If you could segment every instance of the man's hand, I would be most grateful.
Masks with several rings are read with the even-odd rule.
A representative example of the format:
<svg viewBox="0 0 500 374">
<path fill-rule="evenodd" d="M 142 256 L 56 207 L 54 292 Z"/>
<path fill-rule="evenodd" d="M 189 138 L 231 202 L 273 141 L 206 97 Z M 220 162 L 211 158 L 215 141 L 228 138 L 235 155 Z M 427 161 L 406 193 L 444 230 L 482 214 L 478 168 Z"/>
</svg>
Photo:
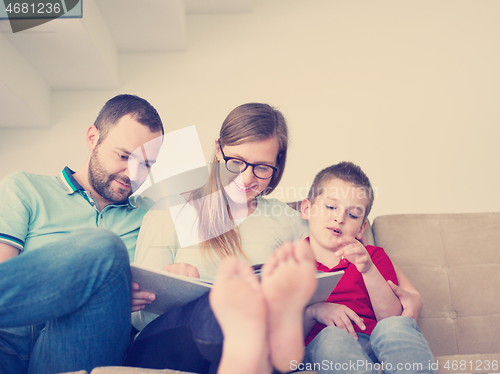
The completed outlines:
<svg viewBox="0 0 500 374">
<path fill-rule="evenodd" d="M 145 308 L 145 306 L 155 300 L 156 297 L 155 294 L 143 291 L 141 291 L 138 283 L 132 281 L 131 290 L 131 304 L 132 312 L 140 311 Z"/>
<path fill-rule="evenodd" d="M 132 286 L 131 295 L 132 293 L 131 302 L 132 312 L 140 311 L 145 308 L 145 306 L 155 300 L 156 295 L 152 293 L 140 290 L 140 286 L 137 282 L 132 282 Z M 181 275 L 192 277 L 199 278 L 199 273 L 196 267 L 189 264 L 183 263 L 179 263 L 175 264 L 171 264 L 167 265 L 162 269 L 165 271 Z"/>
<path fill-rule="evenodd" d="M 362 319 L 353 311 L 349 308 L 341 304 L 323 302 L 313 304 L 306 308 L 306 313 L 309 313 L 317 321 L 328 326 L 335 326 L 347 332 L 357 340 L 358 340 L 357 334 L 353 327 L 353 322 L 362 330 L 366 329 Z"/>
<path fill-rule="evenodd" d="M 185 263 L 173 263 L 175 264 L 170 264 L 165 266 L 162 270 L 173 273 L 190 277 L 199 278 L 200 278 L 199 273 L 197 268 L 189 264 Z"/>
<path fill-rule="evenodd" d="M 343 237 L 338 240 L 338 244 L 343 246 L 335 252 L 336 256 L 343 256 L 349 260 L 353 264 L 354 264 L 360 273 L 365 273 L 373 267 L 373 263 L 369 254 L 363 244 L 359 241 L 353 237 Z"/>
<path fill-rule="evenodd" d="M 419 292 L 415 290 L 417 292 L 412 292 L 405 290 L 397 285 L 395 285 L 392 281 L 388 280 L 387 282 L 396 296 L 398 297 L 403 308 L 402 316 L 407 316 L 413 318 L 417 323 L 423 304 L 422 298 Z"/>
</svg>

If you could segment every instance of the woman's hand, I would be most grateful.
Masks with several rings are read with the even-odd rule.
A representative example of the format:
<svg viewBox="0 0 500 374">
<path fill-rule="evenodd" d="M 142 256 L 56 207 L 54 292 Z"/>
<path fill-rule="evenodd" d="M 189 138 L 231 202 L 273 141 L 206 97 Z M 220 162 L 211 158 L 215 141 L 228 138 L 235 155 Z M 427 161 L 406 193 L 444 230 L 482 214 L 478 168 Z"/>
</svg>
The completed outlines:
<svg viewBox="0 0 500 374">
<path fill-rule="evenodd" d="M 185 263 L 173 263 L 175 264 L 170 264 L 165 266 L 163 269 L 165 271 L 189 277 L 200 278 L 197 268 L 192 265 Z"/>
<path fill-rule="evenodd" d="M 366 329 L 362 319 L 352 310 L 344 305 L 324 302 L 320 302 L 309 306 L 306 310 L 317 321 L 328 326 L 335 326 L 347 332 L 357 340 L 358 339 L 357 334 L 353 327 L 353 322 L 362 330 Z"/>
<path fill-rule="evenodd" d="M 131 287 L 131 306 L 132 312 L 140 311 L 145 308 L 145 306 L 155 300 L 156 297 L 155 294 L 140 290 L 139 284 L 135 282 L 132 282 Z"/>
</svg>

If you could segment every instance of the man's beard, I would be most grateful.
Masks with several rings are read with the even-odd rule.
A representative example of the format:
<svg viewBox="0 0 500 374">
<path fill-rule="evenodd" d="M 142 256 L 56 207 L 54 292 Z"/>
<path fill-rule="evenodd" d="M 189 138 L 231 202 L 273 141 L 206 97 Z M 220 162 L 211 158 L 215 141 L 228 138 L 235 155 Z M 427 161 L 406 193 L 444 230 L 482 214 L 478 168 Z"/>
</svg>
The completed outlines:
<svg viewBox="0 0 500 374">
<path fill-rule="evenodd" d="M 100 163 L 97 154 L 97 147 L 92 154 L 89 163 L 89 170 L 88 174 L 90 183 L 93 189 L 102 197 L 110 202 L 119 204 L 127 201 L 129 196 L 132 194 L 132 190 L 130 190 L 119 188 L 117 192 L 112 189 L 111 182 L 115 179 L 127 185 L 131 185 L 130 179 L 126 176 L 121 176 L 117 174 L 108 174 Z"/>
</svg>

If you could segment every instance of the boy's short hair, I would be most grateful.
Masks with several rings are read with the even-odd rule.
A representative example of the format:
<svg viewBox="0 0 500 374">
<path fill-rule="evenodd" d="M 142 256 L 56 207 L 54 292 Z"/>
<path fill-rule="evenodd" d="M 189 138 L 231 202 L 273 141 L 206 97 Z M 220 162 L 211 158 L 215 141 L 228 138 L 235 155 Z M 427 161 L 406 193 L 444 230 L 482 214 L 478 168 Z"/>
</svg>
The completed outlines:
<svg viewBox="0 0 500 374">
<path fill-rule="evenodd" d="M 334 165 L 332 165 L 322 170 L 317 174 L 309 191 L 307 198 L 312 205 L 315 199 L 321 194 L 325 184 L 333 179 L 337 179 L 351 183 L 355 186 L 364 190 L 368 198 L 368 202 L 363 220 L 365 220 L 370 212 L 373 204 L 374 198 L 373 188 L 372 187 L 369 179 L 360 167 L 351 162 L 344 161 Z"/>
</svg>

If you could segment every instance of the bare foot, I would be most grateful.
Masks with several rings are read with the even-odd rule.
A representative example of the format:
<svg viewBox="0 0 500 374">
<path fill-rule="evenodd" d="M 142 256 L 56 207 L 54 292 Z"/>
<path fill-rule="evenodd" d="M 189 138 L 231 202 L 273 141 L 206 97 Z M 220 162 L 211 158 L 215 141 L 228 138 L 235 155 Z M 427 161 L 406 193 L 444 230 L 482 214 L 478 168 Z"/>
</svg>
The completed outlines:
<svg viewBox="0 0 500 374">
<path fill-rule="evenodd" d="M 303 312 L 305 307 L 317 288 L 316 267 L 313 253 L 308 242 L 301 241 L 294 245 L 287 243 L 277 249 L 262 268 L 261 277 L 261 287 L 267 307 L 268 313 L 269 344 L 272 365 L 281 372 L 290 372 L 291 361 L 301 362 L 304 354 L 303 319 Z"/>
<path fill-rule="evenodd" d="M 269 359 L 269 353 L 266 330 L 267 326 L 266 307 L 258 279 L 250 267 L 234 257 L 227 257 L 219 266 L 212 290 L 209 297 L 211 307 L 221 327 L 224 337 L 224 341 L 222 357 L 218 370 L 218 374 L 232 374 L 236 373 L 249 374 L 264 374 L 272 372 L 272 366 Z"/>
</svg>

